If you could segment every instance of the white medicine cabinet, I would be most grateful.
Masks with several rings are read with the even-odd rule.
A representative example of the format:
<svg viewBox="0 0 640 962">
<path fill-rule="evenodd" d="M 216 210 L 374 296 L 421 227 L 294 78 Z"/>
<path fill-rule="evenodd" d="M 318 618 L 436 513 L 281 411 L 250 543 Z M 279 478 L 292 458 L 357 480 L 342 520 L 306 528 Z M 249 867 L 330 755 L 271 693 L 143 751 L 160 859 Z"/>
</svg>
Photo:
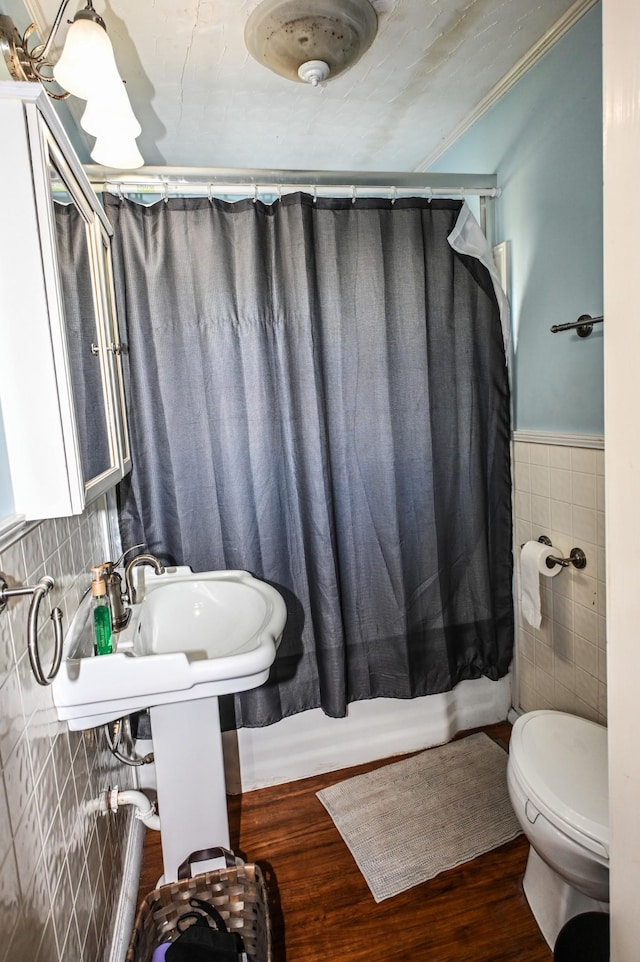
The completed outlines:
<svg viewBox="0 0 640 962">
<path fill-rule="evenodd" d="M 86 504 L 113 486 L 131 468 L 124 402 L 121 343 L 117 323 L 110 248 L 112 229 L 47 96 L 38 84 L 8 82 L 0 84 L 0 164 L 2 197 L 0 207 L 0 399 L 15 508 L 27 521 L 82 513 Z"/>
</svg>

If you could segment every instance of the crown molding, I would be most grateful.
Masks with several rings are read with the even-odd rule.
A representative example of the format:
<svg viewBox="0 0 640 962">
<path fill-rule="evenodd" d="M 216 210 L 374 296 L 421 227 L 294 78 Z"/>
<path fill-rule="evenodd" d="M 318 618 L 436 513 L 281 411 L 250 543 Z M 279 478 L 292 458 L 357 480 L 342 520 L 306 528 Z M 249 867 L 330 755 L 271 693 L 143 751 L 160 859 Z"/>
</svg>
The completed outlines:
<svg viewBox="0 0 640 962">
<path fill-rule="evenodd" d="M 414 169 L 419 172 L 426 171 L 468 130 L 510 90 L 582 17 L 596 4 L 599 0 L 577 0 L 537 42 L 489 92 L 469 115 L 444 139 L 440 145 Z"/>
</svg>

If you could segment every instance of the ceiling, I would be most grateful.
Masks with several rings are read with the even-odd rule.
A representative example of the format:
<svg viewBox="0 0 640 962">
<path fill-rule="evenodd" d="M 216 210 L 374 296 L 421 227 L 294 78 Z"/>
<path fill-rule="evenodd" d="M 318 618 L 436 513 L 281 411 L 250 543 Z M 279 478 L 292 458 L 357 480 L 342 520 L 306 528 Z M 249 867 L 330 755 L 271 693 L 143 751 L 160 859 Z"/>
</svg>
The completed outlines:
<svg viewBox="0 0 640 962">
<path fill-rule="evenodd" d="M 350 70 L 316 88 L 284 79 L 257 63 L 247 52 L 243 36 L 245 24 L 257 0 L 95 0 L 95 9 L 103 15 L 135 113 L 144 129 L 137 142 L 147 165 L 325 170 L 406 171 L 425 169 L 451 137 L 475 113 L 479 104 L 570 9 L 580 5 L 573 0 L 371 0 L 378 16 L 378 32 L 371 47 Z M 46 34 L 59 5 L 59 0 L 24 0 L 31 14 Z M 70 109 L 78 121 L 84 104 L 71 100 Z M 70 19 L 75 11 L 73 3 L 65 14 Z"/>
</svg>

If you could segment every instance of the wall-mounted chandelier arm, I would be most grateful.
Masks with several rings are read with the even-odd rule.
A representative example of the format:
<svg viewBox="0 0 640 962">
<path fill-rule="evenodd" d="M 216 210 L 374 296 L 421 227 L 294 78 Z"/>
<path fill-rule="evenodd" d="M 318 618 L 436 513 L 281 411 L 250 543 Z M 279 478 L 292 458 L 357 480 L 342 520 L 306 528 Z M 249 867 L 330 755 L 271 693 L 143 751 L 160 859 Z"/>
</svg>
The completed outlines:
<svg viewBox="0 0 640 962">
<path fill-rule="evenodd" d="M 5 15 L 0 15 L 0 47 L 13 80 L 33 82 L 39 81 L 47 84 L 56 83 L 55 78 L 43 71 L 53 69 L 54 63 L 48 59 L 50 51 L 70 0 L 63 0 L 57 12 L 47 39 L 43 42 L 29 46 L 30 40 L 35 32 L 40 33 L 40 29 L 36 23 L 31 23 L 21 37 L 11 18 Z M 94 9 L 92 0 L 86 0 L 86 6 L 75 14 L 74 20 L 87 19 L 94 21 L 106 30 L 104 20 Z M 48 95 L 54 99 L 67 99 L 69 92 L 55 93 L 47 89 Z"/>
</svg>

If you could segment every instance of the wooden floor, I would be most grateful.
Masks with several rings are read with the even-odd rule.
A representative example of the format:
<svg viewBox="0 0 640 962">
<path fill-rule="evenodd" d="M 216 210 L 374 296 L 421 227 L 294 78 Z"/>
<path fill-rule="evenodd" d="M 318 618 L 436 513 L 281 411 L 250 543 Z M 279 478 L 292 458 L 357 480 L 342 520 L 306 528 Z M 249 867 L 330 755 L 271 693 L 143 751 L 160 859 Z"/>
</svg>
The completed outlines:
<svg viewBox="0 0 640 962">
<path fill-rule="evenodd" d="M 529 845 L 522 836 L 491 852 L 377 905 L 347 848 L 315 792 L 347 777 L 390 763 L 394 758 L 228 798 L 232 846 L 248 861 L 259 862 L 267 879 L 273 940 L 273 962 L 407 962 L 413 960 L 445 962 L 551 962 L 552 956 L 532 917 L 520 887 Z M 158 832 L 147 832 L 139 897 L 153 889 L 163 870 Z M 511 727 L 506 723 L 482 729 L 506 750 Z"/>
</svg>

